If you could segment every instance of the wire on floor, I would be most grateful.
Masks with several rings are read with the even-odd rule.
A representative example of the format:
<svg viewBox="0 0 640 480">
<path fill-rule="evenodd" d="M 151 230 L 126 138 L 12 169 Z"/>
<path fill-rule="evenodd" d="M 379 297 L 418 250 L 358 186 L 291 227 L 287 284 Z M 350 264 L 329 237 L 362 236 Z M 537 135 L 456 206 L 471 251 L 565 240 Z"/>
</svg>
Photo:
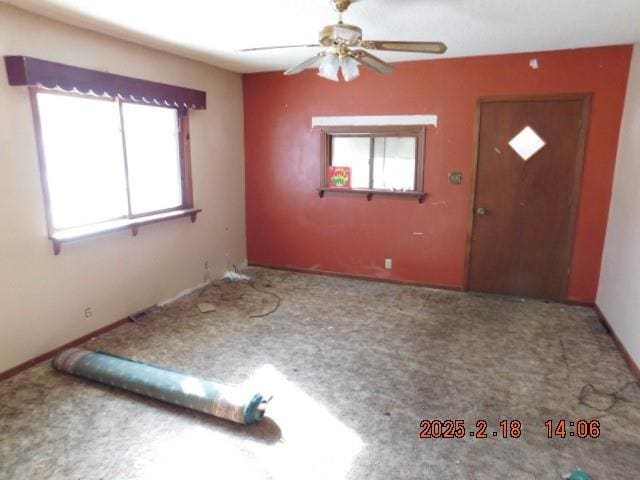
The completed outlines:
<svg viewBox="0 0 640 480">
<path fill-rule="evenodd" d="M 233 263 L 233 271 L 228 271 L 223 278 L 229 283 L 245 283 L 251 287 L 256 292 L 271 296 L 276 300 L 274 307 L 268 311 L 263 313 L 249 315 L 249 318 L 260 318 L 268 316 L 276 312 L 280 307 L 282 300 L 280 296 L 273 292 L 263 290 L 257 287 L 255 281 L 250 277 L 239 272 L 237 266 Z M 217 288 L 220 292 L 220 300 L 225 301 L 238 301 L 244 296 L 243 292 L 235 296 L 230 296 L 226 295 L 223 287 L 217 283 L 211 282 L 202 288 L 197 297 L 201 297 L 211 288 Z"/>
<path fill-rule="evenodd" d="M 217 288 L 220 292 L 220 300 L 227 302 L 240 300 L 244 296 L 243 292 L 238 295 L 232 296 L 226 293 L 224 288 L 220 285 L 212 282 L 203 287 L 197 297 L 201 297 L 211 288 Z"/>
<path fill-rule="evenodd" d="M 276 294 L 275 293 L 259 289 L 254 285 L 256 284 L 252 281 L 248 283 L 255 291 L 272 296 L 276 299 L 276 304 L 272 309 L 267 312 L 260 314 L 254 314 L 250 315 L 250 318 L 256 318 L 265 317 L 270 315 L 276 312 L 279 308 L 282 300 L 281 297 Z"/>
<path fill-rule="evenodd" d="M 623 393 L 629 386 L 634 385 L 640 386 L 640 381 L 629 381 L 619 389 L 612 392 L 608 392 L 598 389 L 591 384 L 585 384 L 582 388 L 578 399 L 581 404 L 600 412 L 608 412 L 615 407 L 619 401 L 623 401 L 631 403 L 631 400 L 626 399 L 623 395 Z M 588 398 L 589 392 L 592 392 L 602 396 L 610 398 L 611 402 L 607 407 L 603 408 L 596 406 L 588 402 Z"/>
</svg>

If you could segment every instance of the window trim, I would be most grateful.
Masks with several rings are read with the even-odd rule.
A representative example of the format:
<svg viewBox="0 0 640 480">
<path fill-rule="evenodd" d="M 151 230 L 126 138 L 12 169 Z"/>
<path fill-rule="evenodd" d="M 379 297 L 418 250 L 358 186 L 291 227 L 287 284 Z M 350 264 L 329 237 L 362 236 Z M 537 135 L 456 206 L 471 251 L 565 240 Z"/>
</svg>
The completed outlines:
<svg viewBox="0 0 640 480">
<path fill-rule="evenodd" d="M 53 243 L 54 254 L 59 255 L 61 247 L 61 243 L 73 241 L 115 231 L 131 229 L 133 237 L 137 235 L 139 226 L 188 216 L 195 222 L 197 215 L 202 209 L 194 209 L 190 147 L 190 139 L 188 109 L 184 107 L 169 107 L 165 105 L 148 104 L 152 106 L 177 109 L 178 143 L 182 198 L 181 206 L 135 215 L 131 213 L 126 142 L 124 129 L 120 128 L 123 145 L 123 159 L 125 164 L 128 211 L 127 215 L 105 221 L 73 228 L 56 230 L 53 225 L 51 211 L 51 204 L 40 113 L 37 96 L 38 93 L 45 93 L 111 102 L 115 103 L 119 111 L 121 127 L 123 123 L 122 103 L 140 103 L 124 99 L 90 95 L 80 93 L 52 90 L 42 87 L 28 86 L 33 118 L 37 152 L 47 227 L 48 237 Z"/>
<path fill-rule="evenodd" d="M 367 196 L 367 200 L 371 200 L 374 195 L 388 195 L 402 197 L 417 197 L 420 204 L 427 198 L 424 189 L 424 169 L 426 142 L 426 126 L 417 125 L 413 126 L 391 125 L 389 126 L 332 126 L 322 127 L 323 158 L 320 187 L 318 191 L 321 198 L 328 192 L 335 193 L 363 194 Z M 375 137 L 416 137 L 416 158 L 415 165 L 414 190 L 398 191 L 372 188 L 373 182 L 373 169 L 374 141 Z M 363 189 L 336 189 L 328 187 L 327 172 L 332 160 L 332 141 L 334 137 L 371 137 L 369 163 L 371 188 Z"/>
</svg>

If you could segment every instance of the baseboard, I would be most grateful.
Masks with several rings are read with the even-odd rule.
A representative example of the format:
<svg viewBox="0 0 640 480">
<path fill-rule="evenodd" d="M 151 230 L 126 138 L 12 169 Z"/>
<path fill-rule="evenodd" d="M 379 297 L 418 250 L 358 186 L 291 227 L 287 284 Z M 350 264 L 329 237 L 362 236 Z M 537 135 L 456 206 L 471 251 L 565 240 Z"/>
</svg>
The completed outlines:
<svg viewBox="0 0 640 480">
<path fill-rule="evenodd" d="M 635 377 L 640 381 L 640 367 L 636 363 L 628 352 L 626 348 L 619 338 L 604 314 L 596 303 L 593 308 L 594 308 L 602 325 L 605 327 L 612 337 L 618 349 L 621 353 L 625 361 L 629 367 Z"/>
<path fill-rule="evenodd" d="M 578 300 L 568 299 L 566 300 L 562 300 L 558 302 L 561 303 L 572 306 L 580 306 L 584 307 L 595 308 L 595 304 L 594 302 Z"/>
<path fill-rule="evenodd" d="M 194 292 L 207 286 L 212 281 L 207 281 L 209 282 L 204 282 L 198 285 L 191 287 L 180 292 L 174 296 L 158 303 L 157 306 L 162 307 L 174 302 L 179 299 Z"/>
<path fill-rule="evenodd" d="M 375 277 L 364 275 L 352 274 L 314 269 L 310 269 L 286 266 L 249 262 L 248 266 L 267 268 L 277 270 L 296 272 L 300 273 L 320 275 L 359 280 L 365 280 L 386 283 L 398 284 L 410 286 L 419 286 L 429 288 L 452 291 L 463 291 L 463 287 L 414 282 L 397 279 Z"/>
<path fill-rule="evenodd" d="M 107 325 L 54 349 L 29 360 L 10 369 L 0 373 L 0 382 L 18 374 L 19 373 L 40 363 L 52 358 L 61 351 L 68 348 L 75 347 L 84 343 L 95 337 L 114 329 L 130 321 L 129 317 Z"/>
<path fill-rule="evenodd" d="M 0 382 L 9 378 L 37 364 L 52 358 L 62 350 L 80 345 L 95 337 L 107 332 L 120 326 L 131 320 L 131 317 L 137 314 L 133 315 L 121 320 L 112 323 L 100 328 L 61 346 L 18 365 L 10 369 L 0 373 Z M 159 306 L 164 306 L 180 298 L 208 285 L 209 281 L 182 291 L 173 297 L 157 304 Z M 155 305 L 139 311 L 142 312 L 154 307 Z"/>
</svg>

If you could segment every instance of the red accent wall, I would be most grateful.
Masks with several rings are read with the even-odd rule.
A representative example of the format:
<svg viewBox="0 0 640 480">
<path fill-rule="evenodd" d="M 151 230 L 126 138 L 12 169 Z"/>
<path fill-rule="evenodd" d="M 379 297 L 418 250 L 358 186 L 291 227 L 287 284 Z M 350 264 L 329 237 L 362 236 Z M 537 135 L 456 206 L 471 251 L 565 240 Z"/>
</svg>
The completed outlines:
<svg viewBox="0 0 640 480">
<path fill-rule="evenodd" d="M 244 75 L 247 239 L 249 263 L 334 272 L 451 287 L 463 287 L 468 223 L 469 219 L 476 101 L 481 96 L 594 92 L 569 291 L 571 300 L 592 302 L 596 294 L 612 186 L 612 180 L 632 46 L 617 46 L 590 49 L 398 63 L 396 73 L 388 78 L 366 71 L 353 83 L 336 83 L 317 77 L 315 69 L 288 78 L 277 72 Z M 317 193 L 321 175 L 322 149 L 320 130 L 311 128 L 312 116 L 438 114 L 438 127 L 428 127 L 424 186 L 429 195 L 422 206 L 417 200 L 379 196 L 369 201 L 363 196 L 332 194 L 320 199 Z M 451 171 L 463 171 L 463 185 L 448 185 L 447 174 Z M 384 270 L 384 258 L 393 258 L 393 270 Z M 530 59 L 537 58 L 541 67 L 535 70 L 528 67 Z"/>
</svg>

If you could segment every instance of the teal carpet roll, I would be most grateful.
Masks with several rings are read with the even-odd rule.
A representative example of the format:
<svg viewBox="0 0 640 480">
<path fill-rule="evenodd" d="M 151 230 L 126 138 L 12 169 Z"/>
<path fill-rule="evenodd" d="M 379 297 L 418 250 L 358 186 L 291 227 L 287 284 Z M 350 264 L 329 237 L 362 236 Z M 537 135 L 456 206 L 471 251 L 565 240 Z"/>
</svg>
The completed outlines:
<svg viewBox="0 0 640 480">
<path fill-rule="evenodd" d="M 71 348 L 59 353 L 53 361 L 53 365 L 57 370 L 119 388 L 142 395 L 244 424 L 258 423 L 263 418 L 267 401 L 260 393 L 248 392 L 239 388 L 208 381 L 177 372 L 101 352 L 94 352 L 77 348 Z"/>
</svg>

